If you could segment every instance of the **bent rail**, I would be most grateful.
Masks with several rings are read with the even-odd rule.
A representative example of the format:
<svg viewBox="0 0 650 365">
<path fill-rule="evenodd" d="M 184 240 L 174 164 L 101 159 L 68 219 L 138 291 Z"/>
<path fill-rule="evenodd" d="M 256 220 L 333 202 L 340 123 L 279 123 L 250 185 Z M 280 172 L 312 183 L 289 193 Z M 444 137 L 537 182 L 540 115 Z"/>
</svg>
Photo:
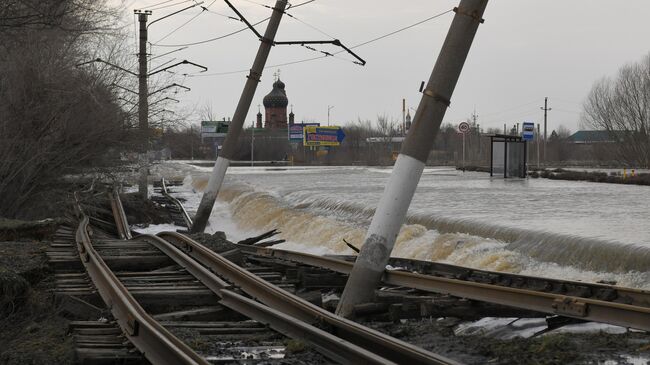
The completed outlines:
<svg viewBox="0 0 650 365">
<path fill-rule="evenodd" d="M 317 351 L 341 364 L 396 364 L 383 357 L 300 320 L 233 292 L 233 287 L 180 249 L 162 238 L 151 235 L 140 235 L 132 241 L 147 242 L 155 247 L 182 267 L 221 299 L 220 303 L 261 323 L 265 323 L 275 330 L 289 337 L 297 338 L 310 343 Z M 161 350 L 159 345 L 149 346 L 131 340 L 145 355 L 150 354 L 149 360 L 156 364 L 163 363 L 151 360 L 157 358 L 150 353 Z M 119 305 L 113 313 L 119 322 L 124 312 Z M 135 314 L 127 314 L 126 329 L 130 328 L 128 318 L 136 318 Z M 138 323 L 151 324 L 142 319 L 138 318 L 135 327 L 139 327 Z M 121 205 L 118 199 L 112 199 L 112 204 Z M 119 299 L 129 293 L 120 293 L 115 296 Z M 97 277 L 101 282 L 101 277 L 90 275 L 94 283 Z M 81 241 L 90 243 L 89 238 L 81 237 Z M 174 359 L 170 363 L 185 364 Z M 115 219 L 119 226 L 120 216 L 116 216 Z M 154 325 L 161 326 L 152 319 Z M 84 246 L 87 253 L 90 249 Z M 105 287 L 101 283 L 97 287 Z M 111 296 L 110 303 L 115 300 Z M 113 274 L 108 269 L 107 274 Z M 114 211 L 119 211 L 116 206 Z M 168 359 L 173 359 L 163 354 Z"/>
<path fill-rule="evenodd" d="M 186 236 L 175 232 L 161 232 L 158 236 L 186 252 L 191 257 L 241 288 L 244 292 L 270 307 L 287 315 L 308 323 L 324 323 L 334 328 L 338 337 L 396 363 L 419 364 L 458 364 L 457 362 L 387 335 L 331 313 L 269 283 L 226 259 Z"/>
<path fill-rule="evenodd" d="M 193 223 L 193 222 L 190 216 L 180 201 L 172 196 L 168 193 L 166 185 L 165 180 L 163 177 L 161 180 L 161 187 L 162 195 L 164 196 L 180 209 L 181 212 L 184 220 L 188 229 L 192 227 Z"/>
<path fill-rule="evenodd" d="M 128 240 L 132 238 L 131 232 L 129 226 L 125 211 L 124 211 L 119 194 L 118 188 L 114 186 L 113 191 L 109 193 L 109 198 L 113 215 L 116 224 L 118 235 L 122 239 Z"/>
<path fill-rule="evenodd" d="M 82 262 L 99 293 L 127 338 L 138 348 L 151 363 L 172 365 L 177 364 L 200 364 L 205 365 L 209 363 L 168 331 L 161 325 L 149 316 L 117 278 L 93 247 L 89 236 L 89 218 L 82 213 L 81 221 L 76 232 L 76 244 Z"/>
<path fill-rule="evenodd" d="M 385 284 L 410 287 L 426 291 L 452 295 L 465 298 L 493 303 L 550 314 L 563 316 L 650 331 L 650 307 L 544 292 L 461 280 L 414 273 L 388 270 L 384 272 L 383 280 Z M 276 249 L 242 246 L 242 250 L 261 256 L 272 257 L 316 266 L 345 274 L 350 274 L 354 263 L 332 258 Z M 639 294 L 639 290 L 629 289 L 631 293 Z"/>
</svg>

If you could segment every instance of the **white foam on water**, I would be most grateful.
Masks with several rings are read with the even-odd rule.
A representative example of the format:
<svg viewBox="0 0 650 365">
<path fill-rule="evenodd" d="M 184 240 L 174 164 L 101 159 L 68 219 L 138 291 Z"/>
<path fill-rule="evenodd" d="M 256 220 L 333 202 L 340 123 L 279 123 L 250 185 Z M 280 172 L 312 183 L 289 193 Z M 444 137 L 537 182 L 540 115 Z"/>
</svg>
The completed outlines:
<svg viewBox="0 0 650 365">
<path fill-rule="evenodd" d="M 605 281 L 616 281 L 617 285 L 645 289 L 650 289 L 650 273 L 646 270 L 630 270 L 624 265 L 635 262 L 629 260 L 612 260 L 613 255 L 598 257 L 592 251 L 598 247 L 588 245 L 596 241 L 550 234 L 534 234 L 522 229 L 496 228 L 469 220 L 422 219 L 412 216 L 411 223 L 403 226 L 396 241 L 392 256 L 442 262 L 481 269 L 588 282 Z M 319 255 L 330 254 L 351 254 L 355 253 L 343 242 L 344 239 L 357 247 L 362 247 L 368 222 L 375 210 L 341 198 L 312 197 L 308 192 L 267 188 L 262 189 L 243 180 L 227 178 L 212 213 L 206 232 L 225 231 L 229 239 L 236 241 L 277 228 L 282 233 L 277 237 L 288 241 L 273 247 Z M 186 198 L 185 208 L 192 214 L 196 211 L 201 197 L 200 187 L 207 181 L 207 177 L 194 166 L 182 168 L 186 176 L 182 187 L 173 187 L 176 196 Z M 539 252 L 531 256 L 532 250 L 520 249 L 528 243 L 511 243 L 501 238 L 485 238 L 493 235 L 497 237 L 520 236 L 539 241 Z M 580 244 L 585 244 L 592 250 L 583 250 L 581 254 L 589 265 L 578 262 L 576 256 L 556 255 L 546 251 L 563 250 L 556 242 L 579 252 Z M 626 252 L 630 245 L 614 246 L 610 249 L 620 257 L 635 256 L 639 265 L 643 262 L 642 251 Z M 458 233 L 457 229 L 473 225 L 478 232 L 486 232 L 484 236 L 478 234 Z M 322 169 L 306 168 L 305 171 L 323 174 Z M 248 168 L 266 174 L 262 167 Z M 359 169 L 352 167 L 345 167 L 341 169 Z M 547 250 L 541 245 L 546 244 Z"/>
<path fill-rule="evenodd" d="M 136 225 L 131 226 L 131 229 L 136 232 L 143 234 L 147 234 L 154 235 L 161 232 L 173 231 L 174 232 L 178 230 L 185 230 L 185 227 L 177 226 L 174 224 L 153 224 L 146 227 L 140 227 Z"/>
</svg>

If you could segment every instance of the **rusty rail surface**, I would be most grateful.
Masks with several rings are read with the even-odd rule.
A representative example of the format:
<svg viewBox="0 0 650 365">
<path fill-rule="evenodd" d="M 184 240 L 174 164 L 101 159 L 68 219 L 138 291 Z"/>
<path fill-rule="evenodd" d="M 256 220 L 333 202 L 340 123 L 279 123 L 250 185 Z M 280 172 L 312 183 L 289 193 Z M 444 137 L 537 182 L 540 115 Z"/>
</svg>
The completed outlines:
<svg viewBox="0 0 650 365">
<path fill-rule="evenodd" d="M 560 315 L 589 321 L 600 322 L 643 330 L 650 331 L 650 307 L 642 305 L 635 305 L 527 289 L 516 288 L 444 277 L 392 270 L 386 270 L 383 279 L 384 284 L 415 288 L 426 291 L 452 295 L 464 298 L 488 302 L 555 315 Z M 262 248 L 247 246 L 240 246 L 242 250 L 255 255 L 280 259 L 320 267 L 344 274 L 350 274 L 354 263 L 334 258 L 269 248 Z M 649 292 L 640 290 L 595 284 L 601 287 L 611 287 L 623 293 L 629 293 L 630 298 L 635 298 L 642 303 L 647 303 Z"/>
<path fill-rule="evenodd" d="M 290 337 L 297 338 L 310 343 L 318 351 L 329 358 L 343 364 L 393 364 L 397 363 L 368 350 L 318 328 L 306 322 L 238 294 L 231 290 L 232 286 L 213 273 L 199 262 L 171 243 L 157 236 L 149 235 L 140 235 L 132 241 L 143 241 L 151 244 L 170 258 L 212 291 L 221 299 L 220 303 L 259 322 L 264 323 L 275 330 Z M 456 364 L 450 360 L 449 362 L 425 362 L 429 364 Z M 140 348 L 137 342 L 133 343 L 147 355 L 145 349 Z M 201 249 L 208 250 L 201 245 Z M 116 217 L 116 221 L 121 218 Z M 90 276 L 95 281 L 94 276 Z"/>
<path fill-rule="evenodd" d="M 259 322 L 267 324 L 275 330 L 290 337 L 297 338 L 309 342 L 322 354 L 342 364 L 356 364 L 360 363 L 373 364 L 388 364 L 393 363 L 384 358 L 304 322 L 276 310 L 235 293 L 231 285 L 223 280 L 197 261 L 171 243 L 159 237 L 151 235 L 141 235 L 135 239 L 145 241 L 153 245 L 185 269 L 213 292 L 221 298 L 220 303 Z"/>
<path fill-rule="evenodd" d="M 109 193 L 109 198 L 115 222 L 117 228 L 118 236 L 122 239 L 128 240 L 132 238 L 131 232 L 125 212 L 122 205 L 117 186 Z"/>
<path fill-rule="evenodd" d="M 209 363 L 172 334 L 156 321 L 148 315 L 110 269 L 93 247 L 90 237 L 89 218 L 83 212 L 78 203 L 77 210 L 81 215 L 79 225 L 76 232 L 76 243 L 80 258 L 88 274 L 98 291 L 102 299 L 110 310 L 125 335 L 144 355 L 152 364 L 207 364 Z M 75 194 L 75 199 L 79 202 L 78 194 Z"/>
<path fill-rule="evenodd" d="M 294 318 L 307 323 L 323 323 L 333 327 L 338 337 L 355 345 L 395 363 L 414 364 L 458 364 L 455 361 L 394 338 L 331 313 L 271 284 L 233 263 L 197 242 L 184 235 L 174 232 L 162 232 L 157 236 L 181 249 L 194 259 L 225 278 L 240 288 L 249 295 L 276 311 L 286 314 L 290 318 Z M 226 294 L 227 302 L 235 297 Z M 239 306 L 233 305 L 233 309 L 239 310 Z M 254 312 L 248 311 L 249 316 Z"/>
<path fill-rule="evenodd" d="M 169 194 L 166 186 L 165 179 L 161 177 L 161 191 L 163 196 L 169 200 L 180 209 L 183 218 L 189 230 L 193 226 L 193 222 L 190 216 L 180 201 Z"/>
</svg>

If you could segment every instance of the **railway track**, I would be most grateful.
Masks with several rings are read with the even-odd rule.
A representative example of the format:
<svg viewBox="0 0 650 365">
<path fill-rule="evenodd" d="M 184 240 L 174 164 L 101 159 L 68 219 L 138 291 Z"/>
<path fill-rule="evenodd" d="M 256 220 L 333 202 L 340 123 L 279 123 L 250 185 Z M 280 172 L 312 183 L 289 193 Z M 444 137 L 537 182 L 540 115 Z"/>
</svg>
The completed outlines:
<svg viewBox="0 0 650 365">
<path fill-rule="evenodd" d="M 642 330 L 650 332 L 650 291 L 636 289 L 601 283 L 591 283 L 479 270 L 454 265 L 399 258 L 391 258 L 388 269 L 384 274 L 383 283 L 390 287 L 409 288 L 431 293 L 446 294 L 457 297 L 507 306 L 513 308 L 583 321 L 594 321 Z M 239 249 L 254 260 L 262 258 L 270 259 L 275 264 L 290 268 L 296 265 L 308 265 L 344 275 L 350 274 L 356 256 L 319 256 L 270 248 L 247 245 L 237 245 Z M 359 308 L 359 312 L 370 310 L 374 312 L 389 311 L 390 305 L 380 303 L 369 303 Z M 435 308 L 431 308 L 430 303 L 423 302 L 416 310 L 422 317 L 428 314 L 435 315 Z M 572 323 L 561 320 L 555 323 Z M 161 234 L 167 236 L 172 234 Z"/>
<path fill-rule="evenodd" d="M 131 237 L 117 191 L 110 192 L 110 209 L 94 206 L 93 215 L 86 214 L 88 207 L 80 193 L 76 195 L 79 226 L 61 229 L 49 253 L 51 263 L 57 270 L 57 296 L 72 301 L 70 312 L 84 312 L 92 319 L 100 315 L 107 320 L 73 322 L 79 357 L 89 363 L 118 358 L 135 362 L 142 360 L 138 354 L 154 364 L 199 364 L 234 361 L 274 363 L 273 356 L 281 357 L 288 337 L 308 344 L 325 357 L 318 361 L 348 364 L 452 364 L 456 362 L 334 315 L 295 294 L 298 282 L 262 266 L 243 268 L 182 234 L 140 235 Z M 195 344 L 211 343 L 208 349 Z M 254 346 L 250 345 L 250 337 L 255 338 Z M 110 222 L 108 215 L 113 215 L 114 224 Z M 259 357 L 253 353 L 257 350 L 261 350 Z"/>
<path fill-rule="evenodd" d="M 156 187 L 158 187 L 157 191 L 160 192 L 161 196 L 153 196 L 152 199 L 166 208 L 169 213 L 171 218 L 175 225 L 189 229 L 192 225 L 192 219 L 179 200 L 171 195 L 168 187 L 171 183 L 163 178 L 162 178 L 160 182 Z M 179 185 L 177 183 L 172 182 L 171 185 Z"/>
</svg>

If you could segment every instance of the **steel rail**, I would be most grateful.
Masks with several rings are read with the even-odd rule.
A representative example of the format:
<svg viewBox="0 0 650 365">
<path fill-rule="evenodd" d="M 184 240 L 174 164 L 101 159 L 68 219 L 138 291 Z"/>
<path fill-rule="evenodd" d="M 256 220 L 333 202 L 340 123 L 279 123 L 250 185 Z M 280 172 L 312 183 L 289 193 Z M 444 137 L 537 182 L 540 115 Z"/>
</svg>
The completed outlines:
<svg viewBox="0 0 650 365">
<path fill-rule="evenodd" d="M 393 364 L 384 358 L 302 321 L 232 292 L 232 286 L 213 273 L 176 246 L 160 237 L 151 235 L 140 235 L 135 240 L 148 242 L 167 255 L 175 262 L 180 265 L 221 299 L 220 303 L 259 322 L 267 324 L 273 329 L 289 337 L 297 338 L 308 342 L 314 346 L 320 353 L 342 364 Z"/>
<path fill-rule="evenodd" d="M 591 321 L 600 322 L 643 330 L 650 331 L 650 308 L 646 307 L 573 296 L 481 283 L 393 270 L 386 270 L 383 277 L 383 284 L 410 287 L 426 291 L 452 295 L 464 298 L 488 302 L 555 315 L 559 315 Z M 244 246 L 243 250 L 260 256 L 276 258 L 315 266 L 346 274 L 350 273 L 354 263 L 327 257 L 275 249 Z"/>
<path fill-rule="evenodd" d="M 163 195 L 179 208 L 182 214 L 184 220 L 188 229 L 192 227 L 193 223 L 193 222 L 190 216 L 180 201 L 169 194 L 166 187 L 165 180 L 163 177 L 161 180 L 161 190 Z"/>
<path fill-rule="evenodd" d="M 501 286 L 516 287 L 540 287 L 540 291 L 570 295 L 583 298 L 592 298 L 644 307 L 650 307 L 650 291 L 640 289 L 623 287 L 610 284 L 566 280 L 484 270 L 436 262 L 399 258 L 390 258 L 389 265 L 394 267 L 421 274 L 455 278 L 471 281 L 484 282 Z M 347 261 L 354 261 L 357 256 L 330 256 L 334 258 L 341 258 Z M 574 295 L 570 292 L 583 291 L 586 293 Z M 603 297 L 610 297 L 613 299 L 603 299 Z"/>
<path fill-rule="evenodd" d="M 109 191 L 109 198 L 113 214 L 117 229 L 118 235 L 121 239 L 130 240 L 132 237 L 128 222 L 125 212 L 122 205 L 117 186 L 116 185 L 110 193 Z"/>
<path fill-rule="evenodd" d="M 89 233 L 89 218 L 78 208 L 81 213 L 81 220 L 76 232 L 76 245 L 82 262 L 99 293 L 127 338 L 136 346 L 151 363 L 158 364 L 201 364 L 205 365 L 209 363 L 168 331 L 161 325 L 147 314 L 110 269 L 93 247 Z M 78 197 L 75 193 L 75 198 L 78 202 Z"/>
<path fill-rule="evenodd" d="M 249 295 L 270 307 L 306 323 L 322 323 L 332 327 L 338 337 L 396 363 L 414 364 L 458 364 L 457 362 L 387 335 L 331 313 L 269 283 L 226 259 L 186 236 L 175 232 L 163 232 L 156 235 L 186 252 L 191 257 L 236 285 Z"/>
<path fill-rule="evenodd" d="M 268 324 L 274 329 L 290 337 L 311 343 L 322 354 L 335 361 L 342 364 L 384 364 L 388 365 L 397 363 L 388 360 L 365 349 L 361 348 L 318 328 L 258 302 L 229 290 L 222 290 L 222 304 L 259 322 Z"/>
<path fill-rule="evenodd" d="M 380 356 L 309 324 L 235 293 L 230 290 L 232 286 L 211 272 L 204 266 L 186 254 L 175 246 L 159 237 L 152 235 L 139 235 L 132 242 L 147 242 L 155 247 L 185 269 L 189 273 L 207 287 L 221 299 L 222 304 L 259 322 L 267 324 L 275 330 L 289 337 L 298 338 L 308 342 L 315 347 L 318 352 L 342 364 L 396 364 Z M 111 202 L 115 212 L 120 212 L 121 204 L 118 196 L 112 195 Z M 118 227 L 127 221 L 125 217 L 116 213 L 115 218 Z"/>
<path fill-rule="evenodd" d="M 650 291 L 607 284 L 576 281 L 567 280 L 491 271 L 435 262 L 393 257 L 389 260 L 389 264 L 400 271 L 408 271 L 429 276 L 444 277 L 466 281 L 483 282 L 500 286 L 520 288 L 525 286 L 541 288 L 531 290 L 578 297 L 583 298 L 591 298 L 642 307 L 650 307 Z M 308 260 L 314 262 L 315 267 L 319 264 L 326 265 L 330 269 L 342 273 L 348 273 L 349 265 L 344 262 L 353 263 L 357 256 L 345 255 L 327 255 L 323 257 L 335 259 L 331 262 L 320 260 L 321 256 L 310 255 L 297 252 L 280 250 L 270 247 L 264 249 L 277 251 L 277 255 L 283 255 L 287 260 L 294 261 Z M 239 245 L 243 251 L 255 254 L 260 253 L 267 255 L 262 248 L 245 245 Z M 571 291 L 586 291 L 586 294 L 571 294 Z M 602 299 L 602 297 L 613 296 L 612 300 Z"/>
</svg>

